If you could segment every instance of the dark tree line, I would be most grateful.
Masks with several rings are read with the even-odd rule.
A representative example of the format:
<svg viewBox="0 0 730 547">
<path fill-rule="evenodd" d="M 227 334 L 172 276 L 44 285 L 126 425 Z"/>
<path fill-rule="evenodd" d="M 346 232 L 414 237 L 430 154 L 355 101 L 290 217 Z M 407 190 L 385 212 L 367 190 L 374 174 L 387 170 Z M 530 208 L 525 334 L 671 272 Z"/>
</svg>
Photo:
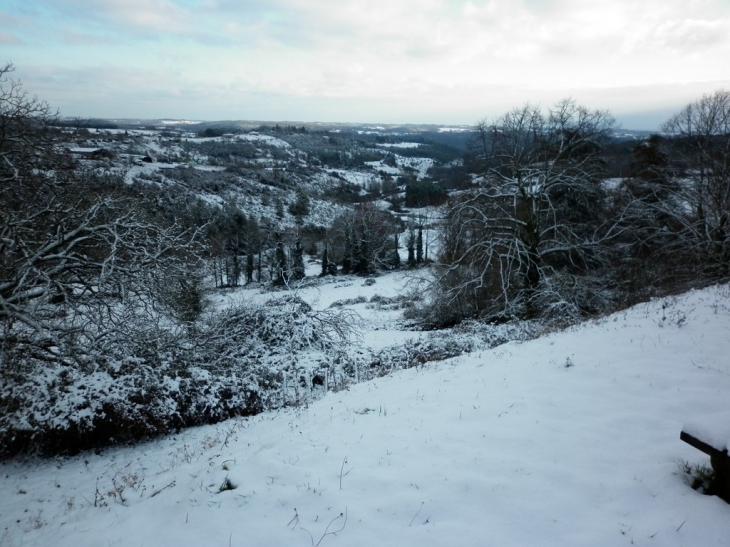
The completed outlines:
<svg viewBox="0 0 730 547">
<path fill-rule="evenodd" d="M 631 269 L 632 290 L 640 293 L 655 285 L 680 288 L 727 279 L 730 274 L 730 129 L 730 92 L 718 91 L 689 104 L 662 125 L 662 135 L 655 135 L 634 149 L 631 176 L 615 191 L 615 199 L 622 209 L 627 229 L 625 243 L 631 250 L 627 263 Z"/>
<path fill-rule="evenodd" d="M 390 269 L 398 266 L 401 261 L 394 241 L 401 230 L 400 223 L 389 213 L 378 208 L 371 203 L 362 203 L 355 206 L 352 212 L 336 218 L 329 230 L 326 244 L 328 264 L 340 263 L 342 274 L 371 275 L 379 270 Z M 328 266 L 330 274 L 334 272 L 332 267 Z"/>
</svg>

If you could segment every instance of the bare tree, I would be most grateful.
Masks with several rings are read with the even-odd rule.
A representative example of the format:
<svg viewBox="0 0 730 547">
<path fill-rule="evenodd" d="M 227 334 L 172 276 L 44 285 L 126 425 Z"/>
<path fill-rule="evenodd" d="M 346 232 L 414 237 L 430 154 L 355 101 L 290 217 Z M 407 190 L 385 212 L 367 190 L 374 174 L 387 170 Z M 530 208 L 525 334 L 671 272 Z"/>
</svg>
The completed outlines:
<svg viewBox="0 0 730 547">
<path fill-rule="evenodd" d="M 0 182 L 7 183 L 20 177 L 21 170 L 38 165 L 40 151 L 47 147 L 48 141 L 45 137 L 47 129 L 58 121 L 58 114 L 52 111 L 50 106 L 36 97 L 31 97 L 24 91 L 20 81 L 14 80 L 9 76 L 16 69 L 10 62 L 0 68 Z"/>
<path fill-rule="evenodd" d="M 701 283 L 726 279 L 730 274 L 730 92 L 721 90 L 690 103 L 670 118 L 662 127 L 663 135 L 652 135 L 646 142 L 638 143 L 634 150 L 633 176 L 624 180 L 612 193 L 615 210 L 620 211 L 620 222 L 625 229 L 620 241 L 627 254 L 622 265 L 629 303 L 651 295 L 682 290 Z"/>
<path fill-rule="evenodd" d="M 123 338 L 132 347 L 141 344 L 141 324 L 156 326 L 163 321 L 190 320 L 192 303 L 189 298 L 196 267 L 195 235 L 155 217 L 155 206 L 145 207 L 146 197 L 117 177 L 107 177 L 77 169 L 65 169 L 67 158 L 46 131 L 46 125 L 54 119 L 45 103 L 28 97 L 17 82 L 5 79 L 0 86 L 0 112 L 2 176 L 0 180 L 0 346 L 0 370 L 36 359 L 40 361 L 90 363 L 114 344 L 121 348 Z"/>
<path fill-rule="evenodd" d="M 603 242 L 613 234 L 603 221 L 604 193 L 601 186 L 604 165 L 599 154 L 614 125 L 614 119 L 605 111 L 591 110 L 564 99 L 545 115 L 539 108 L 528 105 L 514 109 L 491 123 L 483 122 L 477 126 L 478 156 L 482 169 L 479 187 L 456 194 L 451 200 L 444 226 L 435 292 L 441 303 L 440 308 L 450 312 L 450 321 L 473 316 L 534 316 L 548 312 L 575 313 L 598 306 L 593 290 L 579 288 L 590 284 L 587 274 L 605 265 Z"/>
<path fill-rule="evenodd" d="M 671 199 L 659 203 L 663 213 L 670 218 L 675 230 L 682 236 L 677 239 L 683 245 L 685 253 L 692 250 L 694 255 L 693 260 L 703 264 L 705 273 L 713 277 L 727 277 L 730 273 L 730 91 L 719 90 L 685 106 L 662 126 L 662 130 L 670 137 L 668 142 L 672 183 Z"/>
</svg>

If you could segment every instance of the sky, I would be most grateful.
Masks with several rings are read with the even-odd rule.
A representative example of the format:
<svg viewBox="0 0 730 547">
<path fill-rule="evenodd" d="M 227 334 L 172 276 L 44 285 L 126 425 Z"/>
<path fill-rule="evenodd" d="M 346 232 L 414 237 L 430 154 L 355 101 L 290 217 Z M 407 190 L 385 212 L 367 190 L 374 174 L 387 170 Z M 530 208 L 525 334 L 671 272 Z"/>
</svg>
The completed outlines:
<svg viewBox="0 0 730 547">
<path fill-rule="evenodd" d="M 682 106 L 718 89 L 730 87 L 730 0 L 107 0 L 1 0 L 0 11 L 0 62 L 12 62 L 25 89 L 59 109 L 64 116 L 127 118 L 465 124 L 490 119 L 527 102 L 547 107 L 568 96 L 591 108 L 609 109 L 625 129 L 654 129 Z"/>
</svg>

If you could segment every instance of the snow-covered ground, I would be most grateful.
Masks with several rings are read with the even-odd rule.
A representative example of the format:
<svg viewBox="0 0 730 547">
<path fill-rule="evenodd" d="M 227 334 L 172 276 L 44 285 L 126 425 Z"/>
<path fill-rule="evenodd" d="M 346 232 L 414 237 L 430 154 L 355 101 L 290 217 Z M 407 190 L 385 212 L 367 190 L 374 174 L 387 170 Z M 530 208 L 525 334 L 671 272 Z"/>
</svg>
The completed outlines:
<svg viewBox="0 0 730 547">
<path fill-rule="evenodd" d="M 402 173 L 400 168 L 391 166 L 387 164 L 383 160 L 371 161 L 365 162 L 365 164 L 368 165 L 378 172 L 383 172 L 390 175 L 399 175 Z"/>
<path fill-rule="evenodd" d="M 354 311 L 359 318 L 360 334 L 352 343 L 360 345 L 363 349 L 377 351 L 385 347 L 425 337 L 423 333 L 404 329 L 400 311 L 384 309 L 371 303 L 374 297 L 392 298 L 403 293 L 409 283 L 409 275 L 402 273 L 393 273 L 368 280 L 355 276 L 328 277 L 321 280 L 315 277 L 321 272 L 321 265 L 318 261 L 306 265 L 307 277 L 303 285 L 292 292 L 304 300 L 315 310 L 324 310 L 334 306 L 339 307 L 346 307 Z M 290 292 L 272 292 L 258 288 L 241 287 L 221 293 L 210 299 L 215 309 L 247 303 L 263 304 L 272 299 L 290 296 Z"/>
<path fill-rule="evenodd" d="M 415 171 L 419 179 L 426 177 L 428 170 L 435 164 L 434 160 L 430 158 L 408 157 L 396 156 L 397 165 L 401 168 L 409 168 Z"/>
<path fill-rule="evenodd" d="M 526 343 L 512 343 L 355 385 L 305 406 L 191 430 L 147 444 L 65 459 L 0 464 L 0 544 L 4 546 L 213 546 L 284 545 L 299 546 L 448 545 L 471 546 L 725 546 L 730 539 L 730 504 L 691 490 L 676 462 L 707 463 L 708 458 L 678 439 L 682 424 L 727 409 L 730 385 L 730 287 L 724 286 L 653 302 Z M 339 299 L 394 289 L 396 280 L 377 279 L 375 285 L 324 285 L 305 295 L 323 307 Z M 370 331 L 371 338 L 392 339 L 394 330 Z M 365 323 L 374 318 L 359 308 Z"/>
<path fill-rule="evenodd" d="M 380 147 L 391 148 L 416 148 L 423 145 L 421 143 L 407 142 L 402 142 L 398 143 L 386 143 L 376 144 Z"/>
<path fill-rule="evenodd" d="M 396 168 L 386 164 L 383 160 L 364 162 L 376 171 L 381 171 L 393 175 L 398 175 L 403 173 L 405 169 L 410 169 L 414 171 L 418 179 L 425 178 L 429 169 L 435 164 L 434 160 L 430 158 L 410 157 L 406 157 L 394 154 L 397 166 Z"/>
<path fill-rule="evenodd" d="M 268 145 L 273 146 L 280 148 L 291 148 L 291 145 L 287 142 L 281 139 L 272 136 L 255 133 L 244 134 L 236 135 L 235 138 L 239 140 L 244 140 L 252 142 L 261 142 Z"/>
<path fill-rule="evenodd" d="M 364 188 L 378 181 L 380 178 L 372 173 L 355 170 L 343 169 L 327 169 L 325 173 L 322 174 L 333 175 L 351 184 L 360 186 Z"/>
</svg>

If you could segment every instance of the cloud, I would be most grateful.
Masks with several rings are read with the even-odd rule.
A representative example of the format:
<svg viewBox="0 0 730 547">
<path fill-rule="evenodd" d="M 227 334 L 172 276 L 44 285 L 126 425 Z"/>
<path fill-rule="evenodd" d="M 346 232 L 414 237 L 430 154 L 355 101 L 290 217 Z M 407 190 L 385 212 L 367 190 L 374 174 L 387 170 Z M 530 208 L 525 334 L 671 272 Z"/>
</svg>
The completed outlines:
<svg viewBox="0 0 730 547">
<path fill-rule="evenodd" d="M 686 19 L 682 20 L 671 20 L 663 22 L 655 27 L 647 38 L 648 45 L 658 48 L 666 48 L 679 53 L 700 53 L 727 45 L 730 38 L 730 19 L 710 20 Z"/>
<path fill-rule="evenodd" d="M 0 44 L 9 45 L 18 45 L 24 43 L 21 39 L 15 35 L 11 33 L 5 32 L 0 32 Z"/>
<path fill-rule="evenodd" d="M 715 81 L 728 78 L 730 4 L 722 0 L 402 0 L 42 0 L 31 4 L 10 0 L 13 8 L 0 18 L 33 14 L 33 24 L 4 28 L 0 41 L 25 40 L 26 44 L 8 44 L 5 51 L 22 50 L 25 59 L 56 70 L 56 82 L 64 73 L 75 75 L 50 88 L 67 104 L 118 105 L 167 109 L 187 106 L 201 113 L 176 115 L 201 117 L 225 109 L 248 116 L 241 103 L 272 111 L 302 105 L 300 119 L 341 109 L 353 108 L 351 120 L 370 111 L 373 122 L 378 112 L 425 118 L 452 114 L 468 122 L 495 109 L 529 100 L 546 104 L 577 91 L 588 97 L 610 98 L 621 89 L 637 89 L 652 85 Z M 641 93 L 624 101 L 643 101 Z M 81 85 L 99 92 L 98 99 Z M 218 110 L 202 104 L 216 102 Z"/>
<path fill-rule="evenodd" d="M 96 26 L 103 26 L 109 31 L 122 31 L 151 37 L 157 34 L 184 34 L 194 31 L 194 18 L 190 10 L 172 0 L 48 0 L 58 12 L 65 14 L 67 20 L 75 20 L 80 23 L 90 23 Z"/>
<path fill-rule="evenodd" d="M 64 43 L 75 46 L 96 46 L 96 47 L 109 45 L 112 42 L 118 42 L 118 40 L 112 40 L 106 36 L 102 36 L 66 29 L 60 31 Z"/>
</svg>

